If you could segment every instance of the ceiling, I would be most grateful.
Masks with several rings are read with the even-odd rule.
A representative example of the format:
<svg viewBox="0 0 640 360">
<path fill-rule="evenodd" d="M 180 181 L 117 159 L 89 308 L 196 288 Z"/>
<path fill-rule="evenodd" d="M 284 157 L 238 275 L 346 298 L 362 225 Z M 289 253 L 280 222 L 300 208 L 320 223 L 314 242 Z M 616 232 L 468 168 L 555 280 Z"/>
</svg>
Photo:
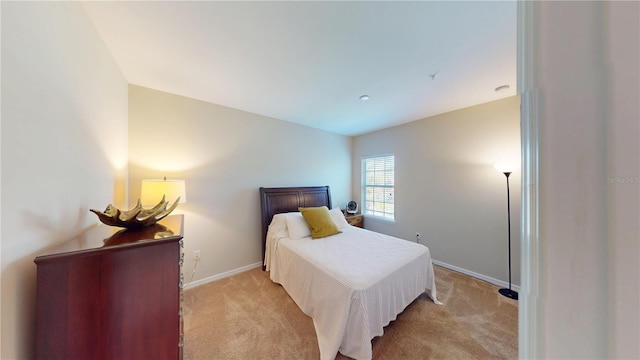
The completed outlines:
<svg viewBox="0 0 640 360">
<path fill-rule="evenodd" d="M 512 96 L 516 93 L 516 0 L 508 1 L 435 2 L 329 1 L 185 2 L 181 1 L 141 2 L 85 2 L 84 7 L 129 83 L 184 96 L 349 136 L 354 136 L 450 111 Z M 496 93 L 495 87 L 510 84 L 510 89 Z M 358 100 L 362 94 L 370 95 L 368 101 Z"/>
</svg>

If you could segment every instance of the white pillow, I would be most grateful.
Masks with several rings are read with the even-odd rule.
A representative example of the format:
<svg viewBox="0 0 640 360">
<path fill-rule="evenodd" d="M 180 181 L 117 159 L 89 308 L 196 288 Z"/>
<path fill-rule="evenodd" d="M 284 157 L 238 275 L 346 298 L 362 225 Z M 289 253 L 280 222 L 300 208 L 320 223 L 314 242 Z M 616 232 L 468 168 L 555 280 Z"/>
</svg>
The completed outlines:
<svg viewBox="0 0 640 360">
<path fill-rule="evenodd" d="M 342 211 L 339 207 L 336 207 L 332 209 L 331 208 L 330 213 L 335 223 L 339 229 L 343 228 L 349 225 Z"/>
<path fill-rule="evenodd" d="M 271 222 L 268 227 L 268 236 L 273 236 L 277 238 L 288 237 L 286 218 L 285 214 L 275 214 L 273 217 Z"/>
<path fill-rule="evenodd" d="M 286 213 L 286 220 L 289 236 L 289 238 L 295 240 L 311 236 L 311 232 L 308 225 L 306 221 L 300 212 L 292 212 L 290 213 Z"/>
</svg>

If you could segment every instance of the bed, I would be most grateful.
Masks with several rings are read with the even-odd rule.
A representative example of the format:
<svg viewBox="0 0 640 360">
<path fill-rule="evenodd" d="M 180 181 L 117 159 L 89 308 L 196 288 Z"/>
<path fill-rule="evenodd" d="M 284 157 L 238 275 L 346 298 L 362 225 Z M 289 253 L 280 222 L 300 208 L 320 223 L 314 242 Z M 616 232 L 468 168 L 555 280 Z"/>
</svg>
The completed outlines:
<svg viewBox="0 0 640 360">
<path fill-rule="evenodd" d="M 260 188 L 263 244 L 263 269 L 270 272 L 271 280 L 281 285 L 304 313 L 312 318 L 317 336 L 321 360 L 334 359 L 338 352 L 355 359 L 372 359 L 371 339 L 383 335 L 383 328 L 387 325 L 424 291 L 437 304 L 434 273 L 429 249 L 422 245 L 348 225 L 339 209 L 332 208 L 329 186 L 301 187 Z M 326 206 L 340 233 L 316 239 L 304 234 L 305 221 L 298 208 L 314 208 Z"/>
</svg>

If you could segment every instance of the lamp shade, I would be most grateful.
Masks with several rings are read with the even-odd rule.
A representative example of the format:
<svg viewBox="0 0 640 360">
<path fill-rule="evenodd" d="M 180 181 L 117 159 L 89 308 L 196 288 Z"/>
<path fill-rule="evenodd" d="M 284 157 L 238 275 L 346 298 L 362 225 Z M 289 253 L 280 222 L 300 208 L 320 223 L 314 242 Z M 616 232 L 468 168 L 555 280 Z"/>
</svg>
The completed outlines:
<svg viewBox="0 0 640 360">
<path fill-rule="evenodd" d="M 519 164 L 517 162 L 513 161 L 500 161 L 494 164 L 495 169 L 502 173 L 511 173 L 519 168 Z"/>
<path fill-rule="evenodd" d="M 143 206 L 153 206 L 159 203 L 162 199 L 163 195 L 165 196 L 165 200 L 171 204 L 179 197 L 180 199 L 179 204 L 186 203 L 186 195 L 185 180 L 152 179 L 147 180 L 143 180 L 141 188 L 141 202 Z"/>
</svg>

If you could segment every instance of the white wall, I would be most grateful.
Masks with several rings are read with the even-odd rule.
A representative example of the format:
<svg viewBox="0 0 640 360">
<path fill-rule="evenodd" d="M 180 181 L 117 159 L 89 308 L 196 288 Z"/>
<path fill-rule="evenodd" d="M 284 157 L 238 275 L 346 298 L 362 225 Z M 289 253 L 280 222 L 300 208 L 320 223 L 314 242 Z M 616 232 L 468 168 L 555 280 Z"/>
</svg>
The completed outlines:
<svg viewBox="0 0 640 360">
<path fill-rule="evenodd" d="M 2 2 L 2 114 L 1 164 L 2 170 L 1 289 L 1 359 L 27 359 L 33 357 L 35 325 L 35 257 L 54 244 L 69 238 L 98 221 L 88 208 L 103 208 L 108 202 L 125 203 L 127 148 L 127 84 L 82 8 L 75 2 Z"/>
<path fill-rule="evenodd" d="M 640 173 L 640 2 L 631 3 L 610 5 L 605 12 L 607 55 L 605 62 L 609 72 L 609 86 L 607 113 L 607 183 L 607 251 L 609 256 L 608 273 L 608 292 L 612 295 L 608 304 L 609 317 L 608 336 L 608 358 L 619 358 L 640 359 Z"/>
<path fill-rule="evenodd" d="M 134 203 L 139 196 L 141 180 L 147 178 L 180 178 L 186 180 L 188 202 L 175 211 L 185 213 L 185 281 L 189 283 L 209 278 L 250 265 L 261 262 L 261 235 L 259 187 L 330 185 L 334 206 L 344 206 L 351 196 L 351 138 L 213 104 L 136 86 L 130 86 L 129 141 L 130 204 Z M 201 260 L 195 275 L 191 280 L 193 250 L 201 250 Z"/>
<path fill-rule="evenodd" d="M 380 221 L 370 217 L 365 218 L 365 228 L 414 241 L 416 232 L 421 232 L 422 242 L 429 247 L 435 260 L 502 281 L 508 281 L 508 250 L 506 177 L 494 169 L 494 162 L 505 156 L 520 160 L 519 97 L 511 97 L 505 99 L 439 115 L 354 138 L 353 165 L 353 194 L 361 204 L 361 157 L 395 153 L 396 175 L 395 222 Z M 510 176 L 512 267 L 513 284 L 519 284 L 520 252 L 519 242 L 520 174 L 519 169 Z"/>
<path fill-rule="evenodd" d="M 636 359 L 640 358 L 640 287 L 639 276 L 640 252 L 639 237 L 640 169 L 638 157 L 640 153 L 639 109 L 640 89 L 640 5 L 636 2 L 537 2 L 528 4 L 527 27 L 533 37 L 523 59 L 529 66 L 525 67 L 526 97 L 533 99 L 531 115 L 539 128 L 538 191 L 539 235 L 530 241 L 539 249 L 540 274 L 531 286 L 540 292 L 531 294 L 531 305 L 540 300 L 533 322 L 537 328 L 530 353 L 538 358 L 553 359 Z"/>
</svg>

